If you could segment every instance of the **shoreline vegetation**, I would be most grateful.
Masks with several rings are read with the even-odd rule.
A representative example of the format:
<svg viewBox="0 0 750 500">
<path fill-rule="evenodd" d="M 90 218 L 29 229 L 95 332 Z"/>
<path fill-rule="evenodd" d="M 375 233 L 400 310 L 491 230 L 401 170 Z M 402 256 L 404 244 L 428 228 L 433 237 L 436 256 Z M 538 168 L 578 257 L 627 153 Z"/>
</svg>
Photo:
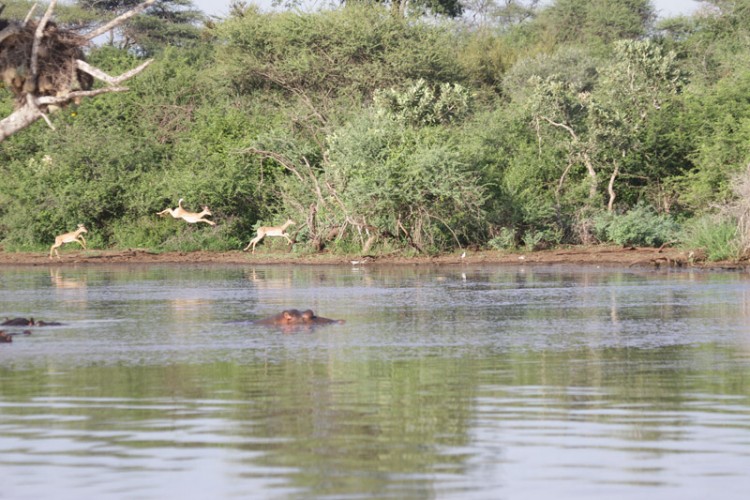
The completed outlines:
<svg viewBox="0 0 750 500">
<path fill-rule="evenodd" d="M 461 253 L 445 253 L 436 255 L 410 256 L 402 254 L 374 255 L 362 256 L 327 253 L 309 254 L 297 254 L 289 252 L 268 252 L 253 254 L 240 251 L 177 251 L 159 252 L 146 249 L 100 250 L 77 250 L 62 252 L 60 258 L 49 259 L 47 252 L 18 252 L 0 251 L 0 267 L 13 266 L 34 266 L 67 267 L 81 265 L 135 264 L 140 265 L 178 264 L 277 265 L 345 265 L 359 267 L 378 265 L 570 265 L 653 268 L 695 268 L 713 270 L 743 270 L 747 268 L 747 261 L 728 261 L 710 262 L 690 251 L 674 248 L 627 247 L 599 245 L 585 246 L 580 245 L 530 252 L 511 252 L 490 250 L 476 251 L 467 251 L 464 258 Z"/>
<path fill-rule="evenodd" d="M 85 27 L 123 18 L 115 2 L 70 2 L 55 9 L 54 24 L 45 32 L 43 16 L 32 34 L 25 2 L 9 2 L 0 19 L 0 114 L 6 123 L 35 98 L 47 117 L 0 140 L 0 248 L 9 252 L 47 249 L 58 238 L 104 251 L 61 249 L 62 262 L 346 262 L 371 254 L 374 262 L 455 263 L 464 249 L 487 249 L 462 261 L 599 262 L 718 266 L 750 258 L 750 11 L 747 0 L 705 0 L 706 7 L 694 15 L 660 20 L 652 0 L 575 0 L 490 2 L 482 16 L 463 15 L 464 2 L 413 3 L 404 11 L 376 2 L 348 2 L 303 13 L 296 9 L 269 11 L 238 1 L 226 16 L 208 21 L 197 9 L 146 0 L 140 22 L 119 24 L 111 37 L 80 52 L 73 42 L 65 64 L 46 64 L 41 56 L 57 54 L 61 33 L 74 42 Z M 8 262 L 50 263 L 46 255 L 17 253 L 3 257 Z M 95 79 L 73 83 L 71 66 Z M 51 105 L 60 92 L 83 100 Z M 238 253 L 250 243 L 261 250 L 253 256 Z M 597 248 L 638 248 L 621 255 Z M 668 258 L 667 246 L 690 250 Z M 61 81 L 41 70 L 62 68 Z M 76 237 L 76 227 L 85 228 L 85 239 Z"/>
</svg>

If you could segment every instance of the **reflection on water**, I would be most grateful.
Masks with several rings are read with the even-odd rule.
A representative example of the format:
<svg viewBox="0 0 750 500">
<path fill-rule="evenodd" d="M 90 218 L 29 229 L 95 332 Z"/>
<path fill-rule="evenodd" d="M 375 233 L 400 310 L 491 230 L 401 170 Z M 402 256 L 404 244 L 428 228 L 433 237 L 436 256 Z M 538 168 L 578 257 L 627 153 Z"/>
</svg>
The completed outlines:
<svg viewBox="0 0 750 500">
<path fill-rule="evenodd" d="M 50 269 L 0 268 L 0 316 L 22 316 L 61 321 L 64 326 L 33 329 L 33 333 L 0 346 L 0 498 L 81 497 L 88 498 L 235 497 L 310 498 L 580 498 L 707 498 L 718 490 L 724 497 L 743 499 L 750 456 L 750 388 L 750 283 L 744 274 L 688 272 L 662 273 L 584 268 L 446 267 L 277 267 L 125 266 Z M 291 307 L 313 309 L 322 316 L 347 319 L 347 324 L 288 334 L 250 322 Z"/>
</svg>

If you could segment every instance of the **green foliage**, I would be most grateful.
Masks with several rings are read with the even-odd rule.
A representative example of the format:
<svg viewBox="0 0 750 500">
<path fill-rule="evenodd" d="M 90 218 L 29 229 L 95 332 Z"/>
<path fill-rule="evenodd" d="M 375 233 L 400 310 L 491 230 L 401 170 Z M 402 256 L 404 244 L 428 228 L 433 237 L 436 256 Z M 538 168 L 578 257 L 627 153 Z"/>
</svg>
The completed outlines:
<svg viewBox="0 0 750 500">
<path fill-rule="evenodd" d="M 496 250 L 511 250 L 515 249 L 517 245 L 516 240 L 516 233 L 512 228 L 502 227 L 498 230 L 496 237 L 495 236 L 487 242 L 488 246 Z"/>
<path fill-rule="evenodd" d="M 438 15 L 442 15 L 454 18 L 459 17 L 464 11 L 464 4 L 459 0 L 412 0 L 409 4 L 409 10 L 418 13 L 424 13 L 429 12 Z M 390 0 L 393 9 L 397 9 L 402 3 L 398 0 Z"/>
<path fill-rule="evenodd" d="M 506 42 L 508 41 L 492 32 L 479 31 L 470 36 L 461 37 L 463 44 L 460 49 L 461 55 L 457 62 L 461 66 L 462 72 L 467 75 L 467 84 L 471 83 L 472 87 L 478 90 L 486 88 L 488 92 L 496 93 L 501 91 L 503 78 L 506 72 L 512 68 L 519 55 L 515 48 Z"/>
<path fill-rule="evenodd" d="M 523 245 L 524 251 L 531 252 L 541 248 L 540 244 L 541 245 L 544 239 L 544 232 L 535 230 L 526 230 L 522 236 Z"/>
<path fill-rule="evenodd" d="M 274 99 L 277 113 L 289 113 L 290 119 L 303 122 L 307 130 L 320 140 L 329 132 L 325 126 L 348 116 L 370 98 L 375 89 L 400 85 L 405 81 L 423 79 L 429 82 L 447 82 L 462 83 L 461 74 L 455 62 L 453 35 L 444 25 L 417 21 L 410 23 L 394 17 L 384 8 L 371 5 L 349 5 L 343 9 L 307 14 L 290 13 L 262 14 L 252 8 L 245 10 L 244 15 L 232 18 L 218 27 L 217 34 L 223 41 L 224 47 L 217 55 L 227 77 L 226 82 L 233 90 L 245 93 L 264 93 L 264 97 Z M 303 117 L 298 110 L 305 110 Z"/>
<path fill-rule="evenodd" d="M 534 82 L 549 81 L 559 82 L 569 88 L 573 95 L 592 91 L 598 81 L 598 73 L 601 63 L 600 58 L 593 54 L 589 49 L 575 46 L 563 46 L 552 53 L 540 53 L 517 61 L 506 73 L 503 82 L 504 91 L 515 101 L 521 103 L 528 99 L 535 88 Z"/>
<path fill-rule="evenodd" d="M 161 218 L 149 215 L 145 215 L 134 219 L 121 219 L 114 221 L 108 229 L 109 234 L 106 245 L 118 248 L 148 248 L 163 251 L 193 251 L 197 250 L 216 251 L 238 250 L 248 243 L 241 238 L 240 233 L 237 229 L 237 223 L 234 219 L 223 220 L 216 226 L 210 226 L 202 223 L 196 224 L 191 224 L 169 217 Z M 249 233 L 246 239 L 250 240 Z"/>
<path fill-rule="evenodd" d="M 714 215 L 705 215 L 689 221 L 683 228 L 680 234 L 681 246 L 690 251 L 698 250 L 705 252 L 706 259 L 710 261 L 737 260 L 742 254 L 738 233 L 737 222 L 731 218 Z"/>
<path fill-rule="evenodd" d="M 0 184 L 0 237 L 9 248 L 32 248 L 44 243 L 79 223 L 86 223 L 92 238 L 98 238 L 102 246 L 118 245 L 159 248 L 215 247 L 238 248 L 262 210 L 262 201 L 255 196 L 259 163 L 237 151 L 237 144 L 269 122 L 259 115 L 254 120 L 230 99 L 215 99 L 201 89 L 200 66 L 203 60 L 192 52 L 171 49 L 134 83 L 130 93 L 101 96 L 56 116 L 59 133 L 39 133 L 34 143 L 27 134 L 7 141 L 5 161 L 0 171 L 11 180 Z M 167 225 L 156 216 L 156 212 L 176 205 L 179 198 L 186 198 L 186 208 L 199 211 L 202 205 L 208 205 L 223 228 L 208 237 L 196 237 L 186 223 Z M 105 70 L 115 73 L 133 65 L 133 57 L 108 46 L 92 53 L 92 59 Z"/>
<path fill-rule="evenodd" d="M 680 225 L 670 216 L 656 213 L 653 209 L 644 204 L 639 204 L 624 214 L 617 214 L 609 212 L 602 212 L 595 220 L 594 224 L 596 234 L 600 240 L 626 246 L 638 246 L 657 247 L 663 244 L 677 241 L 679 235 Z"/>
<path fill-rule="evenodd" d="M 714 205 L 727 202 L 733 195 L 731 189 L 731 178 L 743 170 L 750 161 L 750 70 L 742 69 L 717 82 L 711 89 L 695 88 L 687 95 L 685 101 L 686 109 L 682 118 L 691 128 L 694 137 L 693 142 L 694 148 L 690 155 L 694 168 L 676 178 L 680 195 L 679 202 L 692 211 L 700 213 L 711 209 Z"/>
<path fill-rule="evenodd" d="M 195 9 L 191 0 L 157 0 L 157 2 L 128 23 L 123 24 L 116 28 L 116 36 L 109 37 L 109 44 L 118 48 L 137 52 L 141 55 L 152 55 L 169 46 L 178 46 L 187 47 L 195 45 L 199 41 L 200 32 L 197 26 L 203 19 L 203 15 Z M 140 4 L 143 0 L 77 0 L 76 3 L 80 10 L 94 14 L 105 21 L 109 21 Z"/>
<path fill-rule="evenodd" d="M 439 129 L 411 129 L 387 119 L 367 116 L 337 131 L 329 139 L 329 162 L 327 173 L 337 187 L 339 198 L 349 217 L 375 226 L 383 233 L 401 235 L 418 248 L 443 249 L 472 237 L 470 233 L 481 221 L 485 192 L 476 176 L 460 158 L 448 134 Z"/>
<path fill-rule="evenodd" d="M 605 44 L 622 39 L 638 39 L 647 34 L 657 17 L 650 0 L 557 0 L 540 14 L 539 28 L 557 44 L 574 43 L 587 45 L 592 44 Z"/>
<path fill-rule="evenodd" d="M 463 119 L 470 112 L 472 96 L 468 90 L 459 84 L 444 83 L 438 86 L 430 87 L 424 79 L 419 80 L 401 92 L 395 89 L 376 89 L 373 99 L 377 110 L 386 116 L 408 125 L 422 126 L 454 123 Z"/>
<path fill-rule="evenodd" d="M 395 15 L 387 6 L 362 1 L 311 13 L 287 12 L 261 13 L 258 8 L 237 5 L 228 19 L 183 35 L 146 24 L 153 14 L 133 23 L 133 29 L 148 27 L 150 40 L 129 51 L 110 44 L 90 49 L 88 60 L 112 76 L 138 65 L 143 48 L 156 54 L 154 64 L 129 83 L 130 92 L 100 96 L 50 114 L 55 130 L 40 122 L 3 142 L 0 156 L 0 240 L 5 248 L 47 248 L 53 236 L 86 223 L 95 246 L 165 249 L 238 249 L 247 244 L 257 224 L 274 225 L 292 217 L 297 223 L 295 253 L 328 250 L 351 253 L 366 250 L 432 252 L 470 246 L 537 249 L 561 243 L 588 242 L 592 231 L 604 241 L 652 246 L 677 239 L 675 220 L 711 212 L 718 204 L 728 215 L 713 239 L 729 242 L 731 221 L 743 222 L 737 176 L 750 161 L 750 80 L 745 2 L 717 2 L 717 15 L 694 18 L 649 37 L 653 9 L 647 0 L 558 0 L 533 12 L 508 2 L 497 27 L 486 23 L 478 29 L 445 19 Z M 155 214 L 182 199 L 193 212 L 208 204 L 217 227 L 197 227 Z M 131 4 L 127 1 L 96 3 L 106 10 L 76 19 L 77 5 L 64 22 L 84 26 Z M 9 92 L 0 88 L 0 110 L 7 117 L 13 106 Z M 186 1 L 160 2 L 169 11 L 191 11 Z M 286 241 L 270 239 L 263 248 L 287 252 Z M 178 16 L 176 25 L 196 29 L 196 24 Z"/>
</svg>

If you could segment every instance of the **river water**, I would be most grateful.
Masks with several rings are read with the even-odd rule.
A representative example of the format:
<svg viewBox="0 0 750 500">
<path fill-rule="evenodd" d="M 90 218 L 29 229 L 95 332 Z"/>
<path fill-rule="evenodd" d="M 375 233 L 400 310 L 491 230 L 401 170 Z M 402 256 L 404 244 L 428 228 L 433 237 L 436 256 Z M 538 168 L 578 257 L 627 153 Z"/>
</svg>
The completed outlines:
<svg viewBox="0 0 750 500">
<path fill-rule="evenodd" d="M 0 317 L 31 316 L 65 325 L 33 328 L 27 336 L 18 328 L 0 327 L 18 333 L 12 343 L 0 344 L 0 499 L 150 498 L 446 498 L 451 499 L 586 498 L 693 499 L 746 497 L 750 470 L 750 278 L 747 274 L 578 267 L 461 266 L 449 267 L 401 266 L 129 266 L 60 268 L 20 267 L 0 268 Z M 288 331 L 251 323 L 290 307 L 315 310 L 321 316 L 346 320 L 346 324 Z"/>
</svg>

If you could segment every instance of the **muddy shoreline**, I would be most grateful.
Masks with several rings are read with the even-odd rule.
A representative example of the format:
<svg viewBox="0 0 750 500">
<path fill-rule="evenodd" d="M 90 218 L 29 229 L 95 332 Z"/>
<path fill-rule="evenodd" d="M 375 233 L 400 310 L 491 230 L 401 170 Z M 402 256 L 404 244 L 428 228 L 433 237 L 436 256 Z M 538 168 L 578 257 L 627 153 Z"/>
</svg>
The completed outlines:
<svg viewBox="0 0 750 500">
<path fill-rule="evenodd" d="M 399 255 L 369 256 L 321 254 L 305 255 L 260 252 L 253 254 L 240 251 L 220 252 L 205 251 L 185 252 L 156 252 L 144 249 L 110 250 L 75 250 L 62 251 L 60 258 L 49 259 L 47 252 L 16 252 L 0 251 L 0 266 L 61 266 L 127 264 L 228 264 L 251 265 L 289 264 L 312 265 L 362 265 L 403 264 L 407 265 L 480 264 L 516 265 L 521 264 L 547 264 L 600 265 L 623 267 L 684 268 L 691 267 L 711 269 L 742 270 L 747 267 L 747 262 L 706 262 L 693 252 L 670 248 L 661 249 L 608 246 L 574 246 L 534 252 L 467 251 L 465 258 L 458 253 L 429 256 L 406 257 Z"/>
</svg>

